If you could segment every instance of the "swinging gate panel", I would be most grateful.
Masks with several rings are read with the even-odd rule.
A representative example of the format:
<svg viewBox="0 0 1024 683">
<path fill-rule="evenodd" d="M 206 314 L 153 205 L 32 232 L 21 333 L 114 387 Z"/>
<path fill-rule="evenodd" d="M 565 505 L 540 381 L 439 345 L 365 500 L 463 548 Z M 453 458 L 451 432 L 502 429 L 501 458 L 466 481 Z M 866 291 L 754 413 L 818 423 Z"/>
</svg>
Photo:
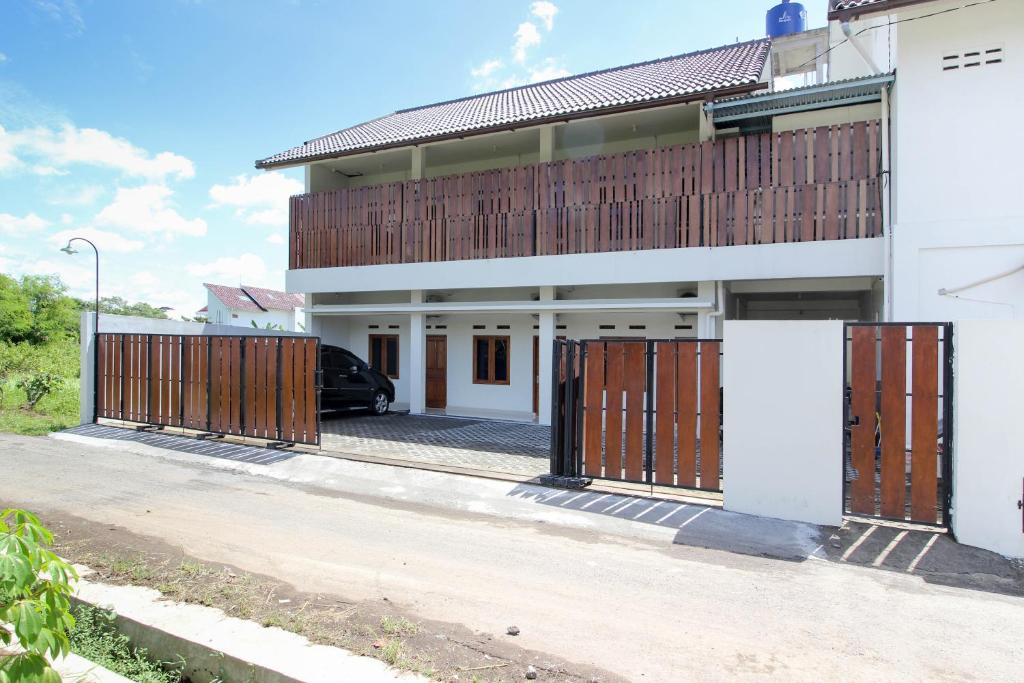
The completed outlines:
<svg viewBox="0 0 1024 683">
<path fill-rule="evenodd" d="M 318 445 L 320 441 L 319 399 L 319 338 L 301 337 L 100 333 L 97 340 L 96 417 L 164 426 L 173 426 L 214 433 Z"/>
<path fill-rule="evenodd" d="M 623 340 L 555 341 L 552 474 L 556 474 L 717 491 L 721 491 L 721 340 Z"/>
<path fill-rule="evenodd" d="M 953 389 L 952 360 L 952 325 L 948 323 L 849 323 L 845 326 L 844 353 L 846 388 L 844 395 L 844 512 L 919 523 L 948 525 L 952 475 L 951 404 Z"/>
</svg>

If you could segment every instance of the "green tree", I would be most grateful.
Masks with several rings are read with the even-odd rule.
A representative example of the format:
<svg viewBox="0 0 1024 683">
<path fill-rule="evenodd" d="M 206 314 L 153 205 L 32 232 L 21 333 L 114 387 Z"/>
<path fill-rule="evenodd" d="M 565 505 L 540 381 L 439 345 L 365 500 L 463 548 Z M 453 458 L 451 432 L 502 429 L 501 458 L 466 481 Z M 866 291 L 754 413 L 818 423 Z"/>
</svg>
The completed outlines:
<svg viewBox="0 0 1024 683">
<path fill-rule="evenodd" d="M 114 296 L 100 298 L 100 309 L 101 313 L 162 319 L 167 319 L 166 312 L 147 303 L 143 302 L 130 303 L 122 297 Z M 81 309 L 89 311 L 94 310 L 95 302 L 80 301 Z"/>
<path fill-rule="evenodd" d="M 70 610 L 71 582 L 78 578 L 75 570 L 49 549 L 53 542 L 52 533 L 42 525 L 36 516 L 24 510 L 6 509 L 0 512 L 0 643 L 10 645 L 15 637 L 24 652 L 0 658 L 0 683 L 39 681 L 43 683 L 60 683 L 60 677 L 47 660 L 70 653 L 68 631 L 75 625 Z M 10 630 L 3 624 L 11 624 Z"/>
<path fill-rule="evenodd" d="M 28 298 L 17 280 L 4 274 L 0 274 L 0 340 L 15 342 L 28 339 L 32 329 L 32 314 Z"/>
<path fill-rule="evenodd" d="M 19 280 L 0 274 L 0 341 L 17 342 L 24 341 L 37 344 L 77 335 L 78 327 L 78 308 L 74 300 L 66 294 L 67 289 L 57 276 L 24 275 Z"/>
</svg>

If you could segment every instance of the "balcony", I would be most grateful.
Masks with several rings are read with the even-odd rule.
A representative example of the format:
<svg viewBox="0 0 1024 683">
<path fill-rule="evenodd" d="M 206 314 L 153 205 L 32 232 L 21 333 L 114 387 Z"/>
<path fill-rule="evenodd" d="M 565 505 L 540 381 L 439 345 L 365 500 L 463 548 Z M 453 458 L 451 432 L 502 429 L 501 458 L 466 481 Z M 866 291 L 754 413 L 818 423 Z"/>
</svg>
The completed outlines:
<svg viewBox="0 0 1024 683">
<path fill-rule="evenodd" d="M 809 129 L 722 138 L 712 141 L 433 178 L 298 195 L 290 199 L 289 269 L 302 269 L 697 247 L 770 244 L 877 237 L 881 234 L 880 124 L 874 120 Z"/>
</svg>

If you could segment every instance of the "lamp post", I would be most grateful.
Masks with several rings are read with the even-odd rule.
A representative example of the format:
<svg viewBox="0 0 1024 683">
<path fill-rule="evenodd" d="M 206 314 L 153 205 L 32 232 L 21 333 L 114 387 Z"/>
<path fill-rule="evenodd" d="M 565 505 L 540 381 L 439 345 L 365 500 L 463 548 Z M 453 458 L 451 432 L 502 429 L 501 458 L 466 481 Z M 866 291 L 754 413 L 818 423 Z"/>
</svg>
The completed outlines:
<svg viewBox="0 0 1024 683">
<path fill-rule="evenodd" d="M 96 245 L 88 239 L 80 237 L 72 237 L 61 251 L 69 255 L 79 253 L 71 246 L 73 241 L 83 241 L 91 246 L 95 254 L 95 315 L 93 335 L 93 359 L 94 363 L 93 370 L 93 423 L 98 418 L 98 407 L 97 403 L 98 393 L 98 379 L 95 375 L 98 365 L 98 328 L 100 312 L 99 279 L 99 254 Z"/>
</svg>

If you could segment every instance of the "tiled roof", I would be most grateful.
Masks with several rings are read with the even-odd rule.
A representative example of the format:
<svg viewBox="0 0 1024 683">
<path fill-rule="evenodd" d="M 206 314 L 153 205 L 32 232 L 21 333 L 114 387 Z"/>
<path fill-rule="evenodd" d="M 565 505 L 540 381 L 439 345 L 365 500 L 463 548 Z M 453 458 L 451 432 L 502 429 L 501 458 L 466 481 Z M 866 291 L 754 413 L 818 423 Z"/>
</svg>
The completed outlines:
<svg viewBox="0 0 1024 683">
<path fill-rule="evenodd" d="M 301 295 L 245 285 L 236 287 L 204 283 L 205 287 L 220 301 L 229 309 L 253 312 L 264 312 L 270 310 L 277 310 L 290 311 L 304 303 Z"/>
<path fill-rule="evenodd" d="M 770 40 L 760 39 L 746 42 L 640 63 L 404 110 L 308 141 L 301 145 L 256 162 L 256 166 L 264 168 L 415 143 L 437 138 L 504 128 L 547 120 L 599 114 L 606 110 L 691 97 L 711 92 L 757 86 L 770 49 Z"/>
<path fill-rule="evenodd" d="M 304 306 L 304 299 L 302 295 L 246 285 L 241 285 L 242 288 L 258 305 L 267 310 L 277 310 L 290 311 L 297 307 Z"/>
</svg>

